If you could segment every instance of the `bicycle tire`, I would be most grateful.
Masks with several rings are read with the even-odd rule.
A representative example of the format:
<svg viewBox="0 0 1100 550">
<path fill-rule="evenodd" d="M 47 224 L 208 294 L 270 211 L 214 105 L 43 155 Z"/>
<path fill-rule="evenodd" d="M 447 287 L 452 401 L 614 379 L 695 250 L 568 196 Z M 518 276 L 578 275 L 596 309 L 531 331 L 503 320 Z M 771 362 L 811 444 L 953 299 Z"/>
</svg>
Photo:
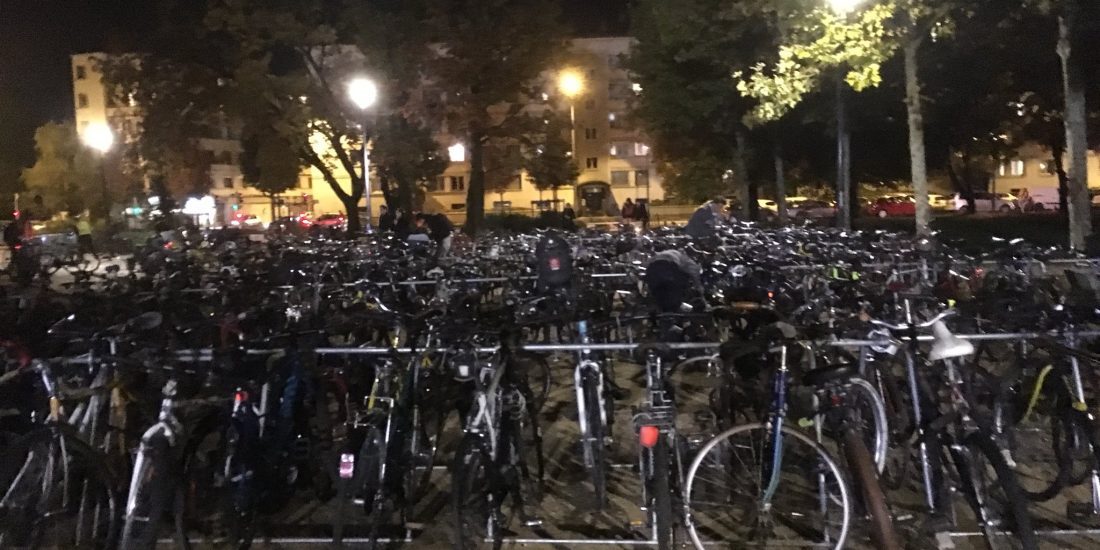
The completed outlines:
<svg viewBox="0 0 1100 550">
<path fill-rule="evenodd" d="M 123 520 L 123 529 L 119 547 L 134 550 L 152 549 L 156 547 L 160 522 L 168 503 L 168 498 L 174 494 L 174 477 L 171 472 L 170 447 L 168 440 L 162 437 L 155 437 L 148 441 L 143 441 L 134 464 Z M 141 501 L 148 502 L 145 510 L 136 510 Z"/>
<path fill-rule="evenodd" d="M 219 511 L 222 515 L 214 537 L 216 547 L 234 548 L 242 550 L 249 548 L 255 537 L 257 483 L 255 467 L 247 450 L 242 449 L 239 432 L 231 421 L 224 433 L 223 440 L 226 450 L 223 463 L 223 471 L 227 474 L 221 496 L 222 500 Z"/>
<path fill-rule="evenodd" d="M 452 489 L 455 524 L 454 550 L 472 550 L 478 548 L 488 535 L 494 535 L 494 548 L 499 548 L 502 541 L 498 521 L 498 507 L 494 468 L 491 457 L 479 435 L 469 433 L 460 443 L 452 470 L 453 480 Z M 481 534 L 483 528 L 485 533 Z"/>
<path fill-rule="evenodd" d="M 1009 467 L 1004 457 L 990 436 L 980 430 L 967 435 L 963 442 L 968 452 L 967 457 L 960 457 L 958 451 L 953 451 L 954 457 L 968 502 L 983 533 L 986 546 L 991 550 L 1001 550 L 1007 546 L 994 542 L 1001 534 L 1000 527 L 993 522 L 1006 519 L 1011 522 L 1010 528 L 1015 537 L 1015 544 L 1008 547 L 1026 550 L 1038 550 L 1039 546 L 1027 507 L 1027 502 L 1014 471 Z M 990 502 L 989 494 L 984 494 L 990 488 L 1004 492 L 1004 498 L 998 499 L 1008 517 L 995 518 L 993 513 L 983 502 Z M 996 475 L 996 481 L 989 483 L 975 483 L 980 468 L 983 479 L 988 472 L 987 464 Z"/>
<path fill-rule="evenodd" d="M 820 472 L 828 472 L 836 480 L 835 495 L 831 494 L 824 500 L 829 501 L 839 500 L 841 514 L 835 535 L 828 543 L 815 545 L 839 550 L 843 548 L 847 540 L 851 516 L 851 500 L 848 485 L 839 467 L 828 451 L 810 437 L 797 430 L 785 426 L 781 429 L 785 440 L 797 441 L 805 445 L 815 454 Z M 693 509 L 692 497 L 696 492 L 705 493 L 706 486 L 696 489 L 695 484 L 700 468 L 709 455 L 721 443 L 737 435 L 759 430 L 766 434 L 772 429 L 763 423 L 755 422 L 736 426 L 717 435 L 701 447 L 691 464 L 684 479 L 684 488 L 682 494 L 685 512 L 684 521 L 685 529 L 696 550 L 704 550 L 708 547 L 700 536 L 696 513 Z M 722 505 L 722 513 L 732 518 L 732 507 L 728 502 Z M 747 545 L 744 540 L 730 541 L 732 547 L 737 547 L 736 544 Z M 723 458 L 720 463 L 729 465 Z"/>
<path fill-rule="evenodd" d="M 877 469 L 861 435 L 852 430 L 845 430 L 843 441 L 844 454 L 852 480 L 858 489 L 865 511 L 870 517 L 871 536 L 876 548 L 883 550 L 899 550 L 903 547 L 899 541 L 890 510 L 880 483 Z"/>
<path fill-rule="evenodd" d="M 90 447 L 68 427 L 53 426 L 33 431 L 15 438 L 0 452 L 0 547 L 11 547 L 35 549 L 42 547 L 55 547 L 102 550 L 115 548 L 120 532 L 120 498 L 114 489 L 117 485 L 116 479 L 102 454 Z M 63 530 L 42 525 L 43 520 L 55 520 L 61 517 L 58 513 L 28 509 L 13 501 L 22 493 L 15 485 L 19 484 L 26 490 L 32 490 L 36 500 L 42 496 L 37 491 L 43 484 L 25 477 L 29 466 L 41 466 L 44 462 L 34 458 L 33 449 L 46 446 L 47 457 L 62 448 L 69 459 L 64 463 L 71 480 L 85 474 L 90 484 L 83 485 L 81 502 L 83 506 L 85 489 L 93 483 L 103 512 L 93 512 L 95 520 L 103 519 L 102 526 L 81 544 L 71 541 L 47 544 L 42 541 L 46 531 L 59 537 Z M 82 536 L 73 536 L 78 541 Z M 81 517 L 78 509 L 77 518 Z"/>
<path fill-rule="evenodd" d="M 403 466 L 402 478 L 403 492 L 402 496 L 406 517 L 412 516 L 412 508 L 426 492 L 430 483 L 441 433 L 444 416 L 439 410 L 432 406 L 426 406 L 418 403 L 413 406 L 410 421 L 410 431 L 404 442 L 404 451 L 406 460 Z"/>
<path fill-rule="evenodd" d="M 1083 484 L 1096 468 L 1100 467 L 1100 437 L 1094 422 L 1087 413 L 1075 410 L 1067 402 L 1065 406 L 1064 425 L 1072 427 L 1073 438 L 1064 437 L 1060 429 L 1052 434 L 1056 453 L 1066 464 L 1066 483 L 1069 487 Z M 1071 440 L 1075 442 L 1074 446 L 1063 445 Z M 1067 434 L 1071 431 L 1063 428 Z M 1082 443 L 1086 446 L 1081 448 Z"/>
<path fill-rule="evenodd" d="M 651 490 L 653 494 L 654 528 L 654 533 L 659 550 L 671 550 L 674 546 L 674 521 L 672 499 L 670 456 L 671 451 L 665 434 L 661 434 L 651 452 L 653 459 L 653 468 L 651 482 Z"/>
<path fill-rule="evenodd" d="M 1020 482 L 1021 491 L 1032 502 L 1045 502 L 1058 495 L 1071 481 L 1073 466 L 1073 453 L 1063 445 L 1065 435 L 1073 430 L 1073 419 L 1068 416 L 1068 404 L 1056 396 L 1050 387 L 1045 388 L 1039 387 L 1028 390 L 1023 389 L 1032 385 L 1030 379 L 1028 384 L 1021 386 L 1022 370 L 1015 365 L 1002 376 L 992 407 L 995 426 L 999 426 L 1006 438 L 1009 448 L 1013 450 L 1016 471 L 1026 468 L 1027 483 Z M 1033 457 L 1019 451 L 1024 443 L 1032 453 L 1042 448 L 1053 454 L 1053 477 L 1048 477 L 1051 470 L 1045 463 L 1036 465 Z M 1028 403 L 1033 393 L 1039 390 L 1054 403 L 1052 411 L 1048 406 L 1039 410 L 1032 410 Z M 1022 431 L 1037 431 L 1038 435 L 1034 437 L 1019 437 Z M 1050 435 L 1049 447 L 1034 439 Z M 1040 376 L 1033 384 L 1040 384 L 1044 377 Z"/>
<path fill-rule="evenodd" d="M 597 510 L 602 510 L 607 502 L 607 475 L 606 450 L 604 445 L 605 435 L 605 429 L 599 395 L 598 376 L 589 370 L 582 374 L 582 386 L 585 403 L 585 412 L 589 432 L 586 440 L 582 442 L 588 453 L 592 463 L 588 465 L 595 495 Z"/>
<path fill-rule="evenodd" d="M 540 412 L 545 404 L 549 395 L 552 384 L 551 370 L 547 361 L 543 356 L 532 352 L 517 351 L 512 354 L 512 360 L 522 366 L 519 370 L 525 374 L 527 387 L 532 389 L 532 395 L 535 401 L 533 411 Z"/>
</svg>

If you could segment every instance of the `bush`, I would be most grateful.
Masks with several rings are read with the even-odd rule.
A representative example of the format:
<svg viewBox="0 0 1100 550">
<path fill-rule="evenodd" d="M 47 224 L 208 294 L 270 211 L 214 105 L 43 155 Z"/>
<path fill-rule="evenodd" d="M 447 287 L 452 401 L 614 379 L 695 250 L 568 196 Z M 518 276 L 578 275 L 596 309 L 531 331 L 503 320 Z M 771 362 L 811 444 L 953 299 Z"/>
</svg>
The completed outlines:
<svg viewBox="0 0 1100 550">
<path fill-rule="evenodd" d="M 485 228 L 491 231 L 521 233 L 531 232 L 537 229 L 556 228 L 562 229 L 565 225 L 561 213 L 546 211 L 535 217 L 519 214 L 492 214 L 486 215 L 484 224 Z M 566 228 L 572 231 L 577 227 L 575 221 Z"/>
</svg>

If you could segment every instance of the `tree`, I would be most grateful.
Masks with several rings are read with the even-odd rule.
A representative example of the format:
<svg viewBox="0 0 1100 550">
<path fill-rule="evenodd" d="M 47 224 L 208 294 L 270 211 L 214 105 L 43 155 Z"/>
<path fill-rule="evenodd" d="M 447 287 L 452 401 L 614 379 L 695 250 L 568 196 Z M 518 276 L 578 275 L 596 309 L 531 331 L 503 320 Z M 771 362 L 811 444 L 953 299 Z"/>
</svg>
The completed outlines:
<svg viewBox="0 0 1100 550">
<path fill-rule="evenodd" d="M 271 203 L 272 218 L 277 218 L 278 196 L 296 187 L 301 171 L 301 165 L 291 146 L 277 134 L 264 129 L 263 131 L 246 131 L 242 140 L 242 153 L 240 159 L 241 169 L 244 181 L 267 196 Z"/>
<path fill-rule="evenodd" d="M 751 6 L 719 0 L 687 0 L 672 2 L 641 0 L 633 10 L 633 34 L 638 39 L 625 63 L 641 89 L 633 111 L 653 143 L 665 179 L 664 186 L 675 195 L 695 201 L 733 192 L 741 203 L 743 215 L 748 216 L 752 207 L 749 170 L 749 131 L 743 120 L 754 104 L 739 93 L 730 74 L 747 69 L 761 59 L 775 39 L 762 2 Z"/>
<path fill-rule="evenodd" d="M 548 111 L 538 131 L 529 136 L 525 144 L 525 152 L 522 163 L 529 180 L 541 191 L 549 189 L 553 191 L 554 204 L 557 209 L 557 189 L 563 186 L 574 185 L 579 175 L 579 171 L 572 155 L 572 147 L 569 139 L 565 137 L 570 132 L 568 122 Z"/>
<path fill-rule="evenodd" d="M 417 191 L 444 172 L 447 166 L 448 159 L 430 132 L 424 127 L 400 114 L 394 114 L 380 120 L 371 154 L 371 162 L 376 165 L 376 171 L 385 200 L 390 207 L 397 207 L 408 213 L 414 211 L 414 197 Z"/>
<path fill-rule="evenodd" d="M 486 190 L 487 149 L 493 141 L 514 139 L 519 135 L 518 120 L 526 116 L 524 109 L 540 92 L 541 77 L 567 49 L 564 28 L 558 23 L 556 3 L 549 0 L 429 0 L 426 24 L 430 42 L 440 45 L 427 65 L 431 87 L 439 92 L 442 119 L 451 133 L 464 139 L 471 168 L 466 204 L 467 214 L 466 231 L 474 235 L 480 228 L 484 217 L 484 197 Z"/>
<path fill-rule="evenodd" d="M 82 144 L 72 124 L 50 122 L 38 128 L 35 133 L 35 144 L 36 160 L 33 166 L 22 171 L 22 180 L 29 193 L 42 196 L 48 209 L 52 211 L 64 211 L 76 214 L 90 207 L 95 208 L 98 216 L 107 214 L 99 209 L 100 201 L 90 201 L 91 197 L 106 197 L 102 204 L 118 203 L 134 194 L 135 183 L 121 174 L 117 168 L 117 159 L 110 156 L 102 157 Z"/>
</svg>

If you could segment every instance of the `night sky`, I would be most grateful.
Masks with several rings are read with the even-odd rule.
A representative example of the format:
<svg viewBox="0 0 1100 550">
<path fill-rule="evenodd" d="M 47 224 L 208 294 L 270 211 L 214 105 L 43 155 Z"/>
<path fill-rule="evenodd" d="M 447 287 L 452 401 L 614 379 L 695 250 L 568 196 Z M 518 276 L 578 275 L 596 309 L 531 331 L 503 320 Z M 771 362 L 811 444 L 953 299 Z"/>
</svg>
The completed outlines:
<svg viewBox="0 0 1100 550">
<path fill-rule="evenodd" d="M 73 53 L 92 51 L 124 51 L 140 44 L 144 32 L 148 32 L 149 0 L 0 0 L 0 188 L 8 187 L 17 168 L 33 163 L 33 130 L 48 120 L 65 120 L 73 118 L 68 56 Z M 627 31 L 626 0 L 560 0 L 568 23 L 582 36 L 623 34 Z"/>
</svg>

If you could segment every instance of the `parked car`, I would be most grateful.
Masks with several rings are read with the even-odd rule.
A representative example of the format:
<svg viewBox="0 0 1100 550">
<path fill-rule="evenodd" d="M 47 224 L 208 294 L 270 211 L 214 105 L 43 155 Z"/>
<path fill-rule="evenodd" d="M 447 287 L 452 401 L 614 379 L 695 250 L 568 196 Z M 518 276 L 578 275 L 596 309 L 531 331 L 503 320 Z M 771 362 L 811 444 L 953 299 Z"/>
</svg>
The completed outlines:
<svg viewBox="0 0 1100 550">
<path fill-rule="evenodd" d="M 932 208 L 938 210 L 950 210 L 953 204 L 952 197 L 935 193 L 929 193 L 929 203 Z"/>
<path fill-rule="evenodd" d="M 1010 191 L 1013 196 L 1017 197 L 1020 208 L 1025 211 L 1045 211 L 1043 210 L 1055 211 L 1060 209 L 1060 202 L 1059 193 L 1057 188 L 1018 188 Z M 1020 198 L 1026 190 L 1027 200 L 1021 200 Z"/>
<path fill-rule="evenodd" d="M 311 222 L 313 226 L 324 229 L 337 229 L 342 230 L 346 228 L 346 216 L 342 213 L 327 213 L 320 216 Z"/>
<path fill-rule="evenodd" d="M 1019 210 L 1019 204 L 1016 197 L 1008 193 L 974 192 L 974 204 L 975 212 L 1010 212 Z M 953 198 L 954 206 L 954 210 L 961 213 L 965 213 L 967 208 L 967 202 L 960 194 L 956 193 Z"/>
<path fill-rule="evenodd" d="M 873 202 L 868 209 L 869 214 L 882 218 L 890 216 L 915 216 L 916 204 L 915 202 L 904 197 L 882 197 Z"/>
<path fill-rule="evenodd" d="M 830 202 L 826 201 L 801 197 L 791 197 L 787 203 L 789 215 L 792 219 L 822 219 L 836 216 L 836 206 Z"/>
</svg>

